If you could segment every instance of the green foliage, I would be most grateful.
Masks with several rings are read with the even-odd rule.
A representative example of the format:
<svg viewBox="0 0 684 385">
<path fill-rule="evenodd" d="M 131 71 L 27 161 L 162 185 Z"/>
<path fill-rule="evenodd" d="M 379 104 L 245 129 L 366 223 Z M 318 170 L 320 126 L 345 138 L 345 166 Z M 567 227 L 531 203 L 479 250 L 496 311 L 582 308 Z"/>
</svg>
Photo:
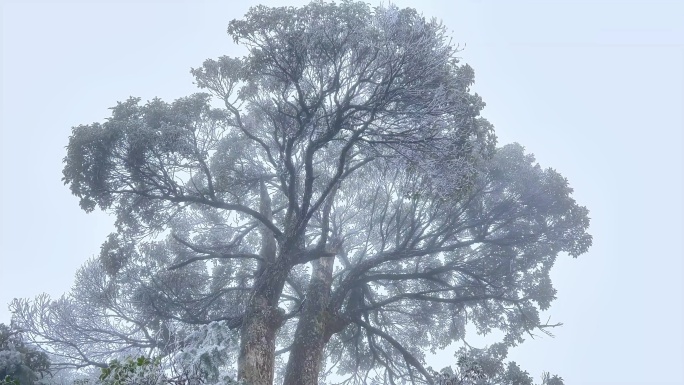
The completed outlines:
<svg viewBox="0 0 684 385">
<path fill-rule="evenodd" d="M 172 357 L 158 357 L 153 359 L 142 355 L 138 357 L 127 357 L 121 360 L 117 359 L 111 360 L 108 367 L 101 369 L 97 384 L 102 385 L 155 385 L 159 384 L 178 385 L 194 384 L 213 385 L 242 385 L 226 375 L 221 378 L 218 367 L 220 363 L 210 357 L 211 353 L 201 354 L 189 353 L 197 357 L 193 359 L 186 355 L 178 360 Z"/>
<path fill-rule="evenodd" d="M 2 379 L 0 379 L 0 385 L 20 385 L 20 383 L 18 379 L 15 379 L 8 375 L 7 375 Z"/>
<path fill-rule="evenodd" d="M 107 368 L 102 368 L 99 379 L 103 385 L 122 385 L 131 383 L 133 379 L 137 379 L 137 383 L 152 384 L 156 382 L 154 374 L 160 369 L 160 359 L 151 360 L 149 357 L 141 356 L 137 358 L 127 357 L 122 362 L 116 359 L 111 361 Z"/>
<path fill-rule="evenodd" d="M 45 374 L 49 371 L 50 363 L 46 354 L 31 346 L 25 343 L 21 336 L 21 332 L 10 326 L 4 324 L 0 324 L 0 379 L 3 379 L 0 384 L 10 384 L 15 380 L 17 384 L 28 385 L 34 384 L 37 379 Z"/>
</svg>

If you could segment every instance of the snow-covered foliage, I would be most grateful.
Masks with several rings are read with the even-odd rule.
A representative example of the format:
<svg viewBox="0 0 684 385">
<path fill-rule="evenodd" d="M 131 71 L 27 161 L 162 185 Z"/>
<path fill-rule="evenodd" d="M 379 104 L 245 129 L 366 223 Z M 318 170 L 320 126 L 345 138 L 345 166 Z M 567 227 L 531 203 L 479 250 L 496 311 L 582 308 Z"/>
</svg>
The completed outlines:
<svg viewBox="0 0 684 385">
<path fill-rule="evenodd" d="M 174 343 L 162 350 L 167 354 L 154 358 L 144 355 L 136 356 L 112 353 L 116 358 L 108 362 L 107 366 L 96 371 L 62 370 L 50 378 L 46 378 L 41 384 L 48 385 L 94 384 L 109 385 L 168 385 L 179 384 L 216 385 L 241 384 L 235 380 L 235 354 L 237 346 L 237 333 L 229 328 L 224 320 L 192 328 L 170 323 L 166 326 L 169 332 L 175 335 Z"/>
<path fill-rule="evenodd" d="M 172 364 L 197 371 L 206 381 L 221 381 L 238 361 L 238 376 L 258 385 L 271 385 L 280 355 L 288 353 L 282 381 L 287 385 L 313 384 L 325 377 L 323 361 L 353 382 L 431 383 L 424 353 L 466 338 L 466 324 L 473 324 L 479 334 L 501 330 L 505 347 L 523 342 L 523 336 L 559 325 L 542 322 L 539 312 L 548 309 L 556 294 L 548 273 L 561 253 L 579 256 L 590 247 L 588 210 L 575 202 L 567 181 L 553 169 L 544 169 L 518 144 L 497 148 L 493 127 L 480 115 L 485 103 L 471 89 L 475 71 L 460 61 L 444 26 L 409 9 L 347 1 L 338 4 L 315 1 L 305 7 L 253 7 L 243 19 L 230 21 L 228 34 L 248 51 L 245 57 L 209 59 L 191 72 L 204 92 L 169 102 L 131 98 L 116 105 L 106 122 L 74 127 L 65 158 L 64 180 L 87 212 L 98 207 L 116 216 L 116 232 L 107 239 L 98 258 L 90 260 L 79 273 L 73 291 L 55 302 L 45 296 L 13 302 L 14 321 L 65 366 L 106 366 L 115 356 L 158 356 Z"/>
<path fill-rule="evenodd" d="M 23 337 L 21 330 L 13 326 L 7 326 L 4 324 L 0 324 L 0 384 L 10 384 L 14 381 L 21 385 L 31 385 L 38 382 L 44 376 L 49 373 L 49 367 L 50 363 L 47 356 L 37 348 L 27 343 Z"/>
<path fill-rule="evenodd" d="M 110 362 L 109 367 L 102 370 L 99 381 L 102 385 L 159 385 L 163 384 L 210 385 L 227 385 L 231 384 L 240 385 L 235 379 L 235 371 L 234 367 L 237 338 L 236 332 L 230 329 L 224 320 L 204 325 L 189 333 L 187 329 L 170 327 L 173 332 L 177 332 L 180 337 L 172 348 L 168 355 L 154 359 L 142 356 L 136 358 L 128 357 L 122 361 L 117 360 Z M 180 336 L 187 334 L 184 339 Z"/>
<path fill-rule="evenodd" d="M 432 374 L 435 385 L 535 385 L 534 380 L 527 372 L 522 370 L 514 361 L 505 362 L 508 348 L 503 344 L 498 343 L 481 349 L 464 347 L 458 350 L 455 355 L 458 359 L 456 365 L 447 367 L 437 372 L 429 368 Z M 561 377 L 544 372 L 541 377 L 540 385 L 565 385 Z"/>
<path fill-rule="evenodd" d="M 13 349 L 9 350 L 4 350 L 0 351 L 0 378 L 4 378 L 4 374 L 8 374 L 15 373 L 19 372 L 21 366 L 23 362 L 21 353 Z"/>
<path fill-rule="evenodd" d="M 174 364 L 186 368 L 195 368 L 202 378 L 209 384 L 220 383 L 236 377 L 236 372 L 234 366 L 237 361 L 238 336 L 236 331 L 230 329 L 225 321 L 215 322 L 202 326 L 186 337 L 179 352 L 173 356 Z"/>
</svg>

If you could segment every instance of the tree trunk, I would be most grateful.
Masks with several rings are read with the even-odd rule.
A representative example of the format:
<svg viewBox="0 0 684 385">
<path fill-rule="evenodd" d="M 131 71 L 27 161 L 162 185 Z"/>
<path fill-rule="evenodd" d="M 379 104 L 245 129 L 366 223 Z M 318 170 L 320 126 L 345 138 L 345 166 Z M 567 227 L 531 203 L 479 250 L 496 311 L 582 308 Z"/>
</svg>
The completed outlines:
<svg viewBox="0 0 684 385">
<path fill-rule="evenodd" d="M 317 385 L 323 357 L 323 351 L 326 341 L 326 328 L 330 319 L 330 315 L 326 309 L 328 304 L 331 288 L 334 257 L 323 257 L 314 262 L 313 269 L 305 300 L 296 331 L 286 370 L 284 385 Z"/>
<path fill-rule="evenodd" d="M 250 385 L 272 385 L 274 374 L 275 346 L 275 336 L 283 321 L 283 312 L 277 306 L 280 295 L 283 289 L 286 278 L 291 266 L 287 264 L 287 258 L 280 257 L 273 263 L 267 264 L 261 274 L 256 280 L 253 294 L 248 303 L 243 320 L 240 332 L 240 353 L 238 361 L 238 379 L 243 379 Z"/>
<path fill-rule="evenodd" d="M 241 329 L 240 355 L 238 361 L 238 379 L 243 379 L 250 385 L 273 385 L 274 367 L 275 338 L 280 322 L 280 315 L 277 309 L 266 304 L 263 297 L 259 298 L 254 298 L 246 312 Z"/>
<path fill-rule="evenodd" d="M 276 241 L 272 232 L 262 225 L 260 230 L 261 238 L 261 246 L 260 255 L 262 259 L 259 263 L 252 295 L 247 305 L 240 332 L 240 354 L 238 360 L 238 379 L 243 379 L 250 385 L 272 385 L 274 377 L 275 345 L 276 334 L 282 322 L 282 314 L 278 307 L 278 301 L 290 268 L 285 253 L 276 260 Z M 263 179 L 260 183 L 260 211 L 268 220 L 272 220 L 271 200 Z"/>
</svg>

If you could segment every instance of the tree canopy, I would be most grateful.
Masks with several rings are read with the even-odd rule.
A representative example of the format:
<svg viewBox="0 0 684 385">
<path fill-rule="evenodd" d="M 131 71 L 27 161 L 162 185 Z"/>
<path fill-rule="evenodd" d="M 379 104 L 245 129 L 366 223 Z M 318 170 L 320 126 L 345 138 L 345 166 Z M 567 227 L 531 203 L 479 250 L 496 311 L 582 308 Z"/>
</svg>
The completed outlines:
<svg viewBox="0 0 684 385">
<path fill-rule="evenodd" d="M 557 295 L 548 274 L 560 252 L 576 257 L 590 248 L 588 209 L 575 203 L 568 181 L 553 169 L 542 169 L 520 144 L 497 147 L 493 126 L 479 115 L 485 104 L 470 88 L 475 78 L 472 68 L 460 62 L 443 25 L 410 9 L 345 1 L 339 4 L 315 2 L 303 7 L 253 7 L 242 20 L 230 21 L 228 35 L 249 51 L 245 57 L 210 59 L 191 72 L 204 91 L 169 103 L 156 99 L 143 103 L 136 97 L 117 104 L 106 122 L 73 127 L 64 163 L 64 180 L 85 210 L 103 209 L 116 216 L 116 231 L 104 242 L 100 256 L 86 263 L 77 275 L 75 290 L 54 302 L 46 296 L 12 303 L 15 320 L 59 357 L 63 366 L 102 366 L 121 352 L 145 349 L 161 354 L 180 339 L 169 327 L 169 323 L 195 328 L 219 320 L 237 333 L 237 377 L 252 385 L 271 385 L 276 377 L 286 384 L 316 384 L 331 372 L 346 376 L 348 383 L 436 383 L 423 354 L 466 338 L 466 324 L 473 324 L 480 334 L 500 329 L 505 335 L 497 349 L 499 361 L 528 334 L 555 326 L 539 319 Z"/>
</svg>

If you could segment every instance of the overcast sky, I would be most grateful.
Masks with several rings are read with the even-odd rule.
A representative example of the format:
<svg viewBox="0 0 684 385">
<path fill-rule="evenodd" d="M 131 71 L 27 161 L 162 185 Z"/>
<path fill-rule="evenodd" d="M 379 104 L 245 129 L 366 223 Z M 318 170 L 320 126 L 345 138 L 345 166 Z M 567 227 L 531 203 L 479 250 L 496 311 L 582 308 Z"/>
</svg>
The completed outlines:
<svg viewBox="0 0 684 385">
<path fill-rule="evenodd" d="M 544 370 L 559 374 L 570 384 L 684 384 L 683 293 L 683 226 L 684 30 L 684 5 L 679 1 L 451 1 L 407 0 L 395 2 L 441 19 L 462 48 L 461 58 L 476 70 L 476 90 L 488 104 L 483 114 L 496 126 L 500 144 L 520 141 L 544 167 L 553 167 L 569 179 L 577 202 L 590 208 L 594 245 L 588 254 L 575 259 L 562 255 L 551 274 L 559 295 L 547 315 L 565 326 L 554 331 L 556 338 L 540 337 L 512 350 L 510 356 L 537 379 Z M 9 322 L 10 314 L 5 305 L 15 297 L 32 297 L 43 292 L 57 297 L 69 289 L 78 266 L 98 252 L 114 220 L 102 212 L 85 214 L 61 180 L 62 161 L 72 126 L 104 120 L 112 106 L 130 96 L 171 100 L 195 92 L 189 69 L 220 55 L 241 55 L 225 32 L 229 20 L 238 18 L 259 1 L 187 2 L 101 1 L 62 2 L 2 1 L 2 114 L 0 198 L 0 322 Z M 427 363 L 437 368 L 455 362 L 450 351 Z M 302 5 L 304 1 L 263 1 L 266 5 Z"/>
</svg>

